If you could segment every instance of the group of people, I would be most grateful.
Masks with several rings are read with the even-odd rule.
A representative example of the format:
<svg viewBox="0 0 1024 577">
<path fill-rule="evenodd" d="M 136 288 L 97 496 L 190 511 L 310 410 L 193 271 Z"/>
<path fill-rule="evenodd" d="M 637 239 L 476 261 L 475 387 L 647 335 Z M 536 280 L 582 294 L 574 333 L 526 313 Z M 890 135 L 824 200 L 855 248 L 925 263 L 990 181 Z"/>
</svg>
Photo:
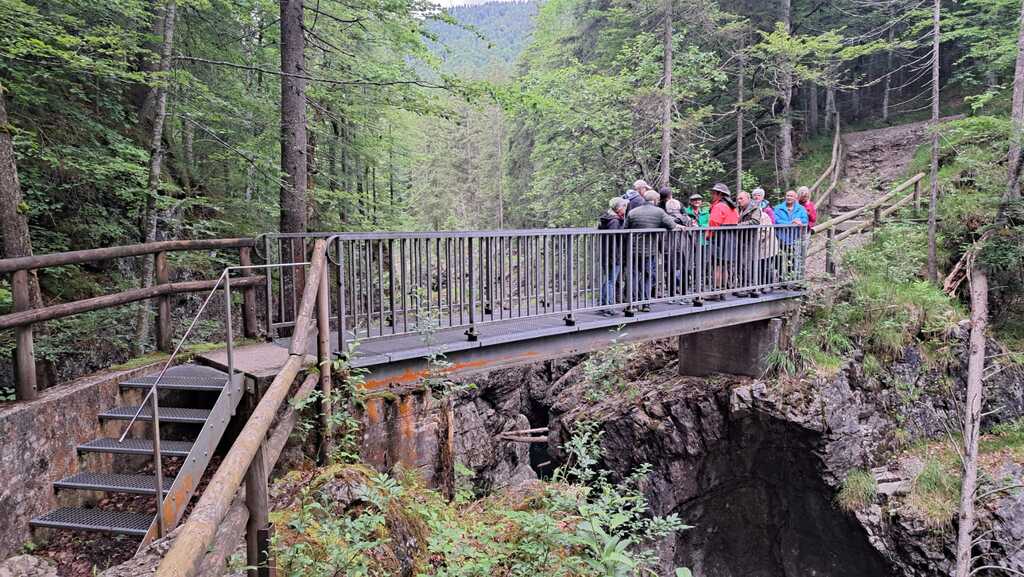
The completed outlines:
<svg viewBox="0 0 1024 577">
<path fill-rule="evenodd" d="M 815 226 L 817 211 L 807 186 L 786 192 L 784 200 L 773 207 L 765 198 L 765 191 L 759 187 L 749 192 L 740 190 L 735 196 L 726 184 L 718 183 L 710 188 L 710 206 L 704 206 L 704 197 L 698 193 L 689 195 L 687 207 L 673 197 L 673 191 L 666 186 L 656 191 L 643 180 L 638 180 L 625 194 L 609 199 L 608 210 L 599 217 L 599 230 L 658 229 L 684 232 L 676 235 L 650 235 L 628 239 L 629 247 L 614 235 L 603 237 L 603 255 L 605 279 L 601 289 L 601 306 L 605 307 L 626 301 L 622 294 L 632 294 L 631 301 L 649 301 L 656 298 L 711 293 L 707 298 L 722 299 L 732 290 L 737 296 L 747 296 L 753 292 L 738 289 L 778 284 L 794 277 L 806 228 Z M 659 270 L 663 271 L 666 282 L 658 284 Z M 615 315 L 614 311 L 606 307 L 600 314 Z M 649 310 L 649 305 L 643 304 L 640 311 Z M 656 295 L 660 285 L 663 294 Z M 684 302 L 681 297 L 671 302 Z"/>
</svg>

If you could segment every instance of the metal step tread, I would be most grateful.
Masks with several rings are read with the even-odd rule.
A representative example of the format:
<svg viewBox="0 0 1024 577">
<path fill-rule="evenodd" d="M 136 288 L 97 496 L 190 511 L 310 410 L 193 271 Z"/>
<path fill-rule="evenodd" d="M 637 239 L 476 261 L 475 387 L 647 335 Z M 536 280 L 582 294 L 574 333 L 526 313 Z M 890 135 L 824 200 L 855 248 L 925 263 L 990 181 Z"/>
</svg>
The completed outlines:
<svg viewBox="0 0 1024 577">
<path fill-rule="evenodd" d="M 219 391 L 223 389 L 228 377 L 204 376 L 185 376 L 165 375 L 160 380 L 158 388 L 164 390 L 186 390 L 209 391 Z M 149 389 L 157 380 L 158 376 L 147 376 L 127 380 L 120 383 L 121 388 Z"/>
<path fill-rule="evenodd" d="M 201 424 L 205 423 L 210 414 L 209 410 L 202 409 L 171 407 L 160 407 L 159 412 L 161 422 Z M 139 406 L 126 406 L 122 407 L 115 407 L 98 415 L 101 419 L 116 420 L 130 420 L 138 412 Z M 139 416 L 138 421 L 152 421 L 152 409 L 148 404 Z"/>
<path fill-rule="evenodd" d="M 106 532 L 139 536 L 145 536 L 154 518 L 152 515 L 121 511 L 108 511 L 96 509 L 66 508 L 60 508 L 29 521 L 32 526 L 62 529 L 69 529 Z"/>
<path fill-rule="evenodd" d="M 123 443 L 114 438 L 98 438 L 78 446 L 78 452 L 96 452 L 107 453 L 153 455 L 153 443 L 151 439 L 125 439 Z M 171 457 L 182 457 L 187 456 L 193 444 L 189 441 L 169 441 L 163 440 L 161 444 L 161 455 Z"/>
<path fill-rule="evenodd" d="M 54 487 L 63 489 L 92 490 L 121 493 L 128 493 L 150 495 L 156 495 L 156 479 L 154 475 L 138 474 L 120 474 L 84 472 L 60 480 L 54 483 Z M 174 478 L 164 478 L 163 491 L 168 492 Z"/>
</svg>

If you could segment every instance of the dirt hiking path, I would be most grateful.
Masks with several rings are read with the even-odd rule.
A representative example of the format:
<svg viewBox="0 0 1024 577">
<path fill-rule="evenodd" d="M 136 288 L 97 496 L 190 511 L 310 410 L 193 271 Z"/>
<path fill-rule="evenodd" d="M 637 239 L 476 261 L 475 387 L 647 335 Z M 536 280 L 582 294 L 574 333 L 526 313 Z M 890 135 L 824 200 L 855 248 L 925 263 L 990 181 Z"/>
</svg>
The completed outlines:
<svg viewBox="0 0 1024 577">
<path fill-rule="evenodd" d="M 851 133 L 842 136 L 845 153 L 845 160 L 843 176 L 834 194 L 832 215 L 836 215 L 866 206 L 906 179 L 908 168 L 918 147 L 928 140 L 930 120 Z M 825 276 L 825 254 L 823 250 L 807 258 L 807 278 L 817 279 Z M 870 238 L 869 234 L 856 234 L 846 239 L 836 247 L 836 260 L 841 260 L 843 253 L 857 247 L 863 246 Z M 824 246 L 825 237 L 824 233 L 812 236 L 810 247 L 812 251 Z M 837 233 L 856 225 L 856 219 L 837 227 Z M 823 207 L 819 207 L 819 223 L 825 220 Z M 958 117 L 948 117 L 943 122 Z"/>
</svg>

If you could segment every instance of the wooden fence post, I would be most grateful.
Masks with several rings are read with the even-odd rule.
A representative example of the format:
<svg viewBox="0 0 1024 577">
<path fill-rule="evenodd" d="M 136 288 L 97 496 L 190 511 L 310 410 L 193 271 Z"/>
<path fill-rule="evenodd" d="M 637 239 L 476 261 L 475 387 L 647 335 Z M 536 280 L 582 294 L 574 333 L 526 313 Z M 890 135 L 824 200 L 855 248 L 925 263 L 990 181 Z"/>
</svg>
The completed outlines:
<svg viewBox="0 0 1024 577">
<path fill-rule="evenodd" d="M 258 323 L 256 313 L 256 296 L 255 287 L 250 286 L 243 289 L 243 333 L 246 338 L 255 338 L 258 334 Z M 244 267 L 252 266 L 251 247 L 241 247 L 239 251 L 240 265 Z M 244 277 L 248 277 L 253 276 L 253 271 L 250 269 L 243 269 L 240 274 Z M 268 293 L 267 297 L 269 300 L 270 296 Z"/>
<path fill-rule="evenodd" d="M 37 378 L 34 353 L 33 329 L 31 324 L 15 327 L 16 345 L 15 349 L 16 395 L 19 400 L 27 401 L 37 398 Z M 12 289 L 15 313 L 30 310 L 32 306 L 30 295 L 30 272 L 26 270 L 18 270 L 12 274 Z"/>
<path fill-rule="evenodd" d="M 265 458 L 265 449 L 266 441 L 259 446 L 245 474 L 246 504 L 249 514 L 246 530 L 248 577 L 265 577 L 271 574 L 272 561 L 270 557 L 270 550 L 267 546 L 265 539 L 261 539 L 261 533 L 265 535 L 268 530 L 269 519 L 268 480 Z"/>
<path fill-rule="evenodd" d="M 835 275 L 834 248 L 834 243 L 833 238 L 835 234 L 835 230 L 833 226 L 826 230 L 826 253 L 825 272 L 831 275 Z"/>
<path fill-rule="evenodd" d="M 173 352 L 172 338 L 173 336 L 170 300 L 170 295 L 164 295 L 157 298 L 157 328 L 156 332 L 157 350 L 167 353 Z M 161 251 L 155 254 L 155 281 L 157 285 L 167 284 L 169 280 L 169 272 L 166 252 Z"/>
<path fill-rule="evenodd" d="M 914 212 L 915 218 L 918 214 L 920 209 L 920 184 L 921 180 L 919 178 L 914 184 L 913 198 L 914 206 Z"/>
<path fill-rule="evenodd" d="M 320 372 L 321 400 L 321 421 L 323 440 L 323 454 L 328 457 L 327 461 L 333 449 L 332 420 L 332 356 L 330 336 L 329 267 L 324 263 L 317 295 L 317 316 L 316 323 L 318 335 L 317 341 L 318 357 L 318 364 Z"/>
<path fill-rule="evenodd" d="M 872 234 L 873 238 L 876 235 L 881 224 L 881 206 L 876 206 L 873 211 L 872 228 Z"/>
</svg>

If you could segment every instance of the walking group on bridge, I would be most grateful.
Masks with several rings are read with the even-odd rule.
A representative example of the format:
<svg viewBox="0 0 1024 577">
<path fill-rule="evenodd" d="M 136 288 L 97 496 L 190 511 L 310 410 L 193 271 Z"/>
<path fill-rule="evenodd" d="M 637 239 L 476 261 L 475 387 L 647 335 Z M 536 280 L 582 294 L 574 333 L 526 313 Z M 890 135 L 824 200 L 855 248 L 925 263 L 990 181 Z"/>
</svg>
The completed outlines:
<svg viewBox="0 0 1024 577">
<path fill-rule="evenodd" d="M 610 198 L 608 210 L 599 217 L 598 230 L 637 232 L 609 234 L 602 238 L 602 268 L 604 275 L 600 296 L 601 314 L 613 317 L 616 313 L 615 305 L 626 304 L 625 313 L 630 314 L 636 306 L 642 312 L 649 311 L 652 301 L 701 305 L 704 299 L 723 300 L 729 295 L 748 297 L 797 283 L 803 276 L 804 242 L 817 219 L 817 210 L 807 186 L 786 192 L 784 200 L 773 207 L 765 198 L 765 191 L 759 187 L 749 192 L 740 190 L 735 196 L 725 183 L 716 183 L 710 190 L 710 207 L 704 205 L 704 197 L 698 193 L 689 195 L 687 207 L 674 197 L 670 187 L 653 190 L 644 180 L 639 180 L 620 197 Z"/>
</svg>

